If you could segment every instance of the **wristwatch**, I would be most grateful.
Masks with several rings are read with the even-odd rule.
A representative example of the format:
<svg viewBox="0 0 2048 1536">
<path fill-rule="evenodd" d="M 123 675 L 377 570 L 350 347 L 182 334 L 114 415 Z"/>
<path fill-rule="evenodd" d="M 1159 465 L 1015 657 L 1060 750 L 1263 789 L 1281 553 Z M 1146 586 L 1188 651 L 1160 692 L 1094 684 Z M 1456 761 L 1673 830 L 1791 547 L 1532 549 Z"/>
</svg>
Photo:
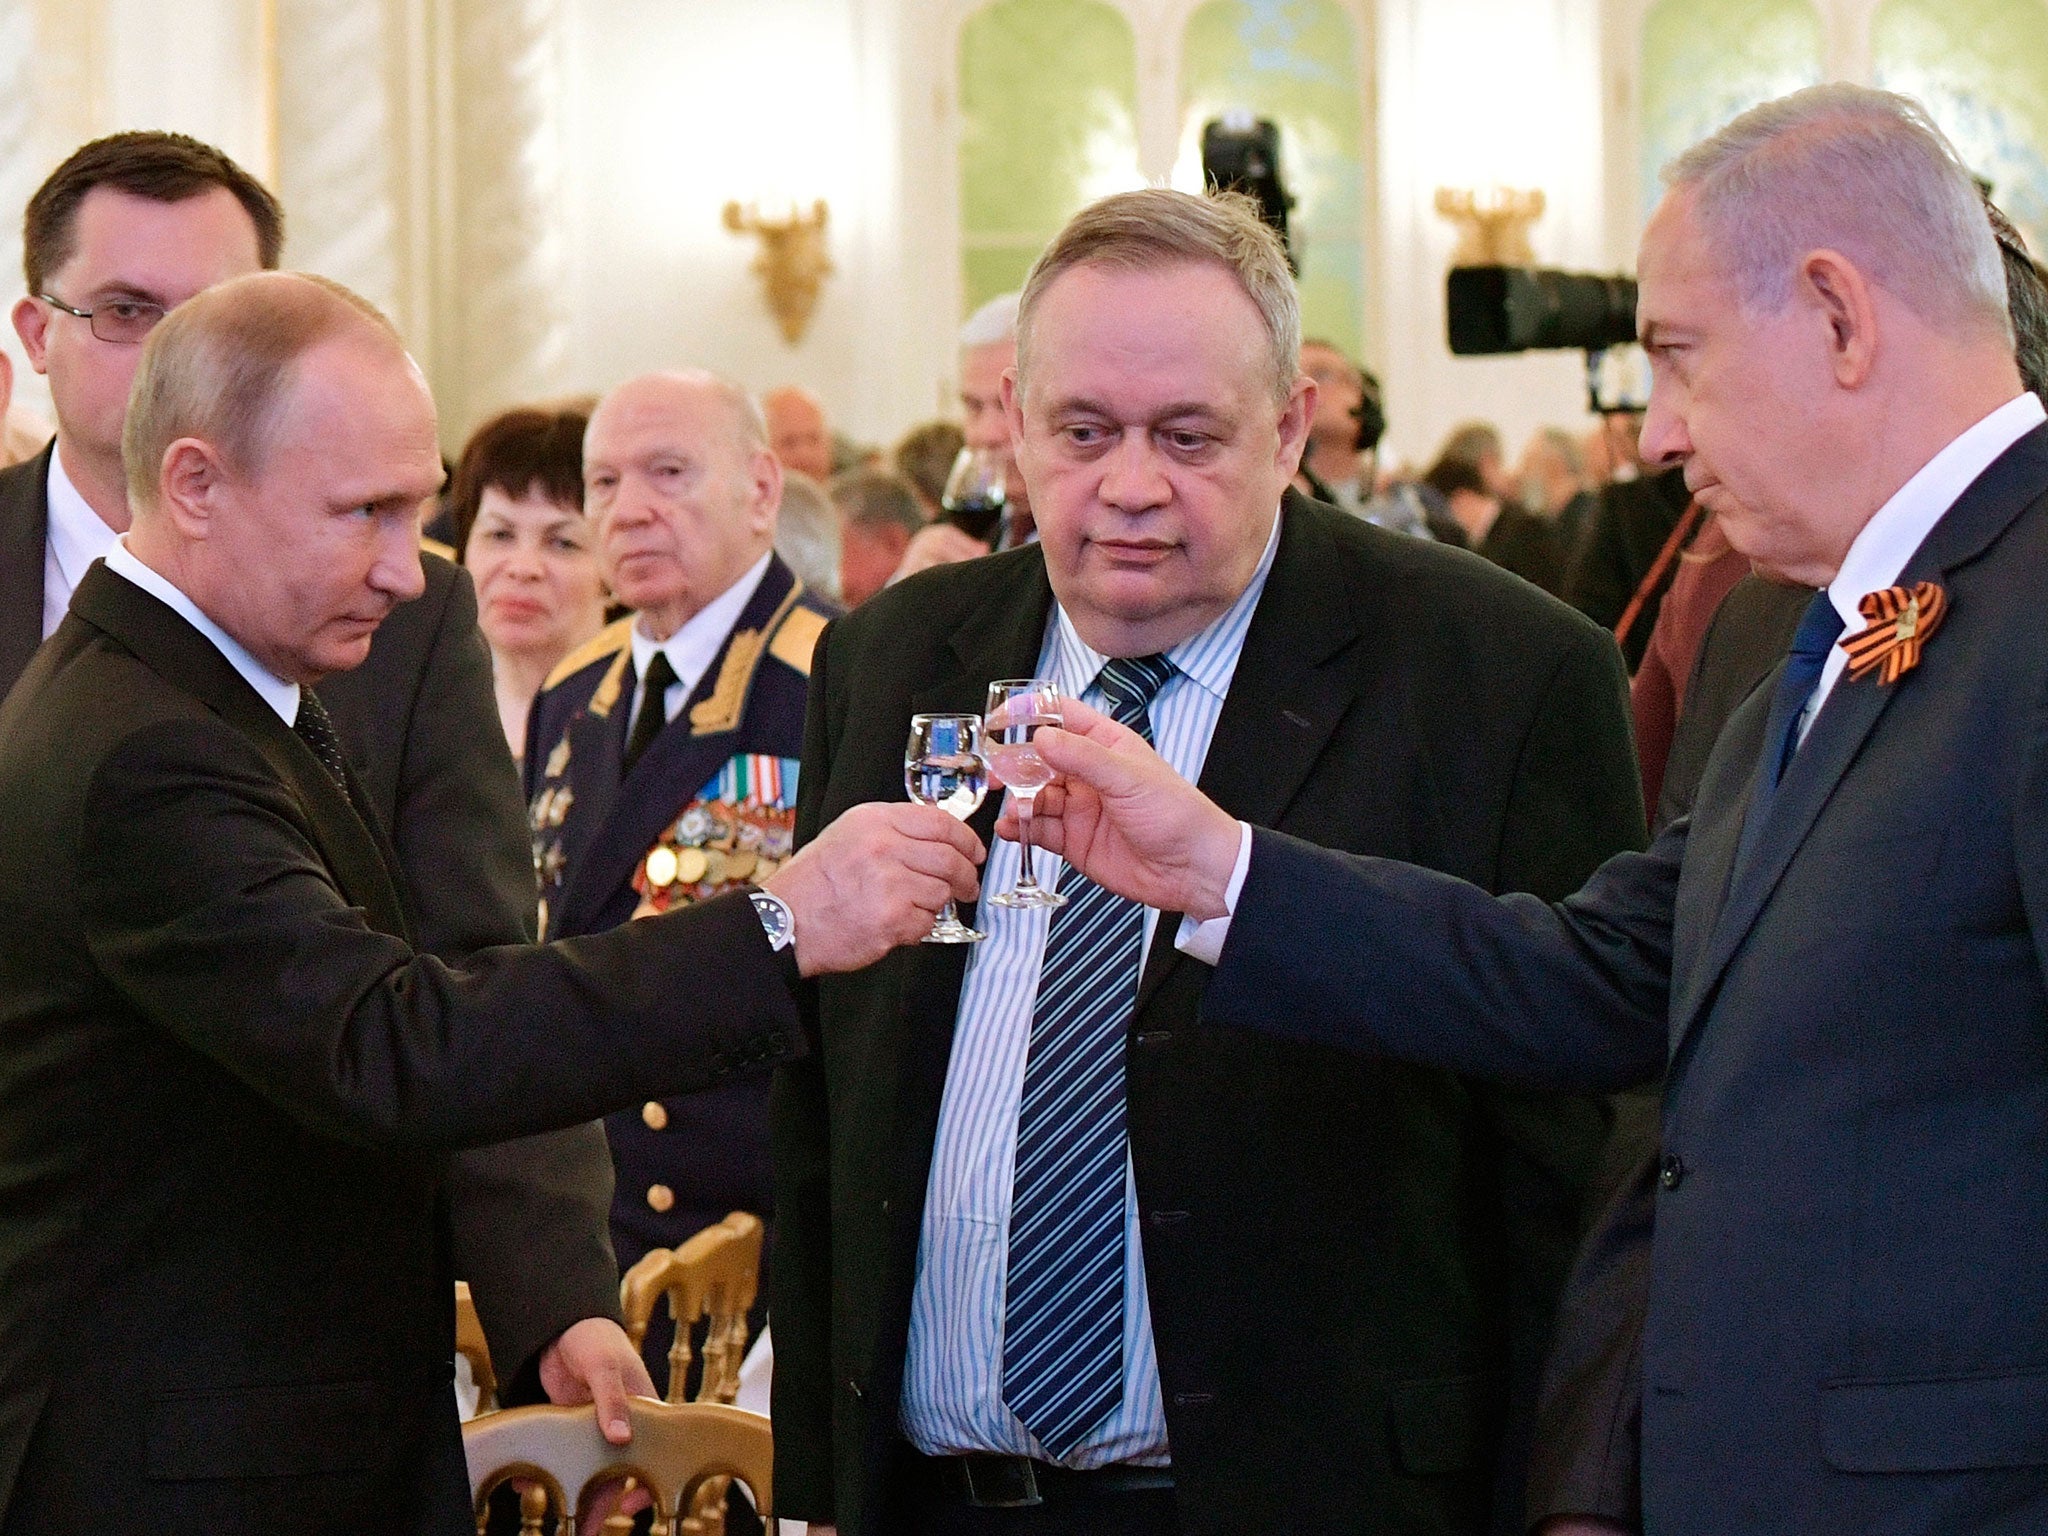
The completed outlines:
<svg viewBox="0 0 2048 1536">
<path fill-rule="evenodd" d="M 749 891 L 749 897 L 759 918 L 772 950 L 778 953 L 793 951 L 795 924 L 793 911 L 784 900 L 759 888 Z"/>
</svg>

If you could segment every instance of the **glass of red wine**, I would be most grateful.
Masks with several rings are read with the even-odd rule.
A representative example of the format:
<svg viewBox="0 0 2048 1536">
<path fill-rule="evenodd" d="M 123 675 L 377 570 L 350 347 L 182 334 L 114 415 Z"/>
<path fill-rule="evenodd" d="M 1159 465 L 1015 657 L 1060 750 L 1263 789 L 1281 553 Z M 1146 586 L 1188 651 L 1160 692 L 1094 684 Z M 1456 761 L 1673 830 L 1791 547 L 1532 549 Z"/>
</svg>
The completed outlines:
<svg viewBox="0 0 2048 1536">
<path fill-rule="evenodd" d="M 999 680 L 990 684 L 984 716 L 984 750 L 993 769 L 1008 788 L 1018 807 L 1021 875 L 1012 889 L 990 896 L 991 903 L 1011 908 L 1049 908 L 1064 905 L 1066 898 L 1036 882 L 1031 834 L 1031 813 L 1036 794 L 1054 777 L 1033 743 L 1034 734 L 1040 727 L 1061 724 L 1061 698 L 1057 683 L 1049 678 Z"/>
<path fill-rule="evenodd" d="M 1006 506 L 1008 465 L 1004 453 L 992 447 L 963 446 L 956 458 L 943 491 L 940 503 L 947 521 L 994 548 L 999 543 Z"/>
</svg>

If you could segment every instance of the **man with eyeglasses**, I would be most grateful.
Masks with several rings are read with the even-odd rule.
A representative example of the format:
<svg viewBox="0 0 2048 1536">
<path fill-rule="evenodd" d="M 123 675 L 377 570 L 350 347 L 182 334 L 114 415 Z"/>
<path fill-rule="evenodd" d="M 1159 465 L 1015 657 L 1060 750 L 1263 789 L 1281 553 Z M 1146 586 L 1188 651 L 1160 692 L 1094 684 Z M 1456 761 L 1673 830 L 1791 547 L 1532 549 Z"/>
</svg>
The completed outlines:
<svg viewBox="0 0 2048 1536">
<path fill-rule="evenodd" d="M 74 588 L 131 524 L 121 443 L 130 388 L 146 338 L 167 311 L 217 283 L 279 264 L 284 217 L 274 195 L 221 151 L 179 134 L 130 131 L 83 145 L 31 197 L 23 220 L 26 293 L 11 316 L 33 367 L 48 378 L 59 431 L 42 454 L 0 473 L 0 697 L 9 692 L 44 638 L 64 619 Z M 327 678 L 317 690 L 397 855 L 420 948 L 452 961 L 492 944 L 532 940 L 536 891 L 517 779 L 497 723 L 488 654 L 477 631 L 474 588 L 457 566 L 424 555 L 425 595 L 398 607 L 380 628 L 365 665 Z M 506 1398 L 622 1403 L 624 1393 L 652 1387 L 617 1323 L 617 1272 L 606 1229 L 612 1174 L 600 1126 L 594 1125 L 454 1157 L 446 1186 L 456 1274 L 470 1280 Z"/>
</svg>

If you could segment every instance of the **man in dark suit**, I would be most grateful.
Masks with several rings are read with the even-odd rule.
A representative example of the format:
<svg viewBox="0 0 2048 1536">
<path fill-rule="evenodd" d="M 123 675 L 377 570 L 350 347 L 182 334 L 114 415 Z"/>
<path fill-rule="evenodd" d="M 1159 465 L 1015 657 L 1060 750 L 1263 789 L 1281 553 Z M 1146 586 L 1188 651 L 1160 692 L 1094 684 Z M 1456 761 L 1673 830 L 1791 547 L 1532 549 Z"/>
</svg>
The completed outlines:
<svg viewBox="0 0 2048 1536">
<path fill-rule="evenodd" d="M 772 549 L 783 480 L 756 405 L 740 388 L 707 374 L 654 374 L 622 383 L 593 412 L 585 444 L 587 503 L 607 584 L 635 612 L 562 661 L 532 708 L 525 759 L 535 861 L 541 873 L 545 938 L 604 932 L 643 912 L 667 910 L 769 878 L 792 850 L 810 649 L 835 609 L 804 587 Z M 673 1247 L 737 1209 L 772 1218 L 765 1068 L 701 1093 L 646 1102 L 610 1116 L 605 1127 L 616 1172 L 611 1238 L 626 1267 L 655 1247 Z M 645 1342 L 650 1369 L 661 1377 L 670 1337 L 665 1314 Z"/>
<path fill-rule="evenodd" d="M 1076 713 L 1092 741 L 1045 732 L 1041 752 L 1072 776 L 1054 840 L 1091 875 L 1193 915 L 1181 943 L 1220 957 L 1203 1018 L 1508 1077 L 1603 1087 L 1666 1073 L 1650 1299 L 1642 1348 L 1644 1525 L 1657 1533 L 2034 1533 L 2048 1521 L 2048 1294 L 2035 1235 L 2048 1225 L 2048 983 L 2041 712 L 2048 685 L 2037 593 L 2048 546 L 2048 414 L 2021 386 L 1999 259 L 1967 171 L 1917 106 L 1900 98 L 1838 84 L 1765 104 L 1682 157 L 1642 243 L 1639 322 L 1655 373 L 1644 455 L 1677 464 L 1737 547 L 1778 578 L 1819 587 L 1772 682 L 1737 709 L 1709 759 L 1691 815 L 1557 905 L 1486 893 L 1403 863 L 1350 859 L 1232 823 L 1126 732 Z"/>
<path fill-rule="evenodd" d="M 219 151 L 176 135 L 140 131 L 93 142 L 70 156 L 35 193 L 25 217 L 24 252 L 29 294 L 15 306 L 14 321 L 35 366 L 49 378 L 59 434 L 37 458 L 0 472 L 0 697 L 6 694 L 68 607 L 73 588 L 130 522 L 119 438 L 142 335 L 161 311 L 226 277 L 276 264 L 283 214 L 269 192 Z M 488 729 L 493 713 L 489 656 L 478 634 L 470 580 L 447 560 L 424 556 L 425 592 L 382 625 L 364 667 L 326 679 L 320 690 L 375 815 L 394 843 L 420 949 L 452 961 L 484 947 L 532 939 L 535 892 L 515 772 Z M 535 1399 L 545 1386 L 561 1401 L 643 1387 L 617 1319 L 617 1270 L 605 1234 L 611 1170 L 594 1125 L 455 1156 L 449 1174 L 457 1275 L 469 1281 L 502 1378 L 502 1401 Z M 68 300 L 100 312 L 86 321 L 57 307 Z"/>
<path fill-rule="evenodd" d="M 1620 1096 L 1601 1183 L 1616 1192 L 1589 1232 L 1563 1297 L 1536 1428 L 1528 1499 L 1541 1536 L 1602 1536 L 1641 1529 L 1640 1478 L 1641 1338 L 1649 1284 L 1659 1153 L 1653 1089 Z M 1701 777 L 1729 716 L 1784 660 L 1812 592 L 1748 576 L 1733 587 L 1706 627 L 1687 683 L 1651 828 L 1660 832 L 1691 812 Z M 2048 278 L 2033 260 L 2018 232 L 1987 197 L 1986 208 L 2001 253 L 2015 337 L 2015 358 L 2023 386 L 2048 406 Z M 1651 648 L 1660 648 L 1670 615 L 1667 608 Z"/>
<path fill-rule="evenodd" d="M 773 1293 L 778 1508 L 845 1533 L 1327 1529 L 1475 1533 L 1519 1524 L 1520 1412 L 1604 1120 L 1590 1102 L 1496 1092 L 1463 1079 L 1196 1027 L 1206 973 L 1143 931 L 1177 918 L 1113 907 L 1072 879 L 1051 914 L 980 904 L 975 947 L 919 946 L 819 990 L 820 1057 L 776 1078 L 779 1252 Z M 852 803 L 900 795 L 904 730 L 913 711 L 980 710 L 991 679 L 1048 676 L 1074 697 L 1123 697 L 1133 672 L 1157 688 L 1136 709 L 1167 750 L 1243 814 L 1337 848 L 1396 850 L 1498 888 L 1557 891 L 1640 831 L 1614 647 L 1578 616 L 1470 555 L 1388 533 L 1289 493 L 1315 391 L 1296 369 L 1294 295 L 1279 244 L 1246 206 L 1154 191 L 1109 199 L 1070 224 L 1032 277 L 1009 413 L 1039 520 L 1041 544 L 907 580 L 828 630 L 816 653 L 799 825 L 806 837 Z M 1046 1178 L 1013 1179 L 1064 1137 L 1100 1150 L 1069 1218 L 1052 1217 Z M 1047 1099 L 1067 1071 L 1103 1075 L 1075 1104 Z M 987 876 L 991 892 L 1011 885 L 1019 865 L 1012 849 Z M 1049 1255 L 1033 1235 L 1064 1220 L 1070 1232 Z M 1069 1261 L 1092 1266 L 1089 1283 L 1052 1278 Z"/>
<path fill-rule="evenodd" d="M 143 354 L 125 432 L 132 530 L 82 581 L 69 615 L 0 709 L 0 1040 L 0 1123 L 9 1127 L 0 1181 L 0 1523 L 10 1536 L 147 1522 L 166 1532 L 466 1530 L 466 1488 L 449 1379 L 452 1301 L 439 1154 L 569 1125 L 649 1095 L 691 1089 L 802 1046 L 791 989 L 799 974 L 865 964 L 921 931 L 948 894 L 972 895 L 972 835 L 927 807 L 861 807 L 758 889 L 572 945 L 492 948 L 456 969 L 415 953 L 394 860 L 311 683 L 362 662 L 381 618 L 422 589 L 415 516 L 441 478 L 431 399 L 386 321 L 352 294 L 314 278 L 261 273 L 192 297 L 157 328 Z"/>
</svg>

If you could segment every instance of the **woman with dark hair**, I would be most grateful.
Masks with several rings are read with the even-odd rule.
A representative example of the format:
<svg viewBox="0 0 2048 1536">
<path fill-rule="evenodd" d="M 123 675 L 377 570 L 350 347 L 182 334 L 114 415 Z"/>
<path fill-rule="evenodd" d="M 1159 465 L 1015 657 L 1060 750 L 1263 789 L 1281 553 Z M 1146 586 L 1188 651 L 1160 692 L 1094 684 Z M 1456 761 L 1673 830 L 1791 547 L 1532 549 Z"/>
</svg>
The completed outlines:
<svg viewBox="0 0 2048 1536">
<path fill-rule="evenodd" d="M 589 411 L 581 407 L 516 407 L 482 424 L 467 443 L 454 474 L 449 508 L 460 557 L 476 581 L 481 629 L 491 649 L 500 719 L 515 760 L 523 754 L 529 706 L 550 673 L 571 650 L 593 637 L 603 627 L 606 599 L 590 532 L 582 512 L 582 442 Z"/>
</svg>

